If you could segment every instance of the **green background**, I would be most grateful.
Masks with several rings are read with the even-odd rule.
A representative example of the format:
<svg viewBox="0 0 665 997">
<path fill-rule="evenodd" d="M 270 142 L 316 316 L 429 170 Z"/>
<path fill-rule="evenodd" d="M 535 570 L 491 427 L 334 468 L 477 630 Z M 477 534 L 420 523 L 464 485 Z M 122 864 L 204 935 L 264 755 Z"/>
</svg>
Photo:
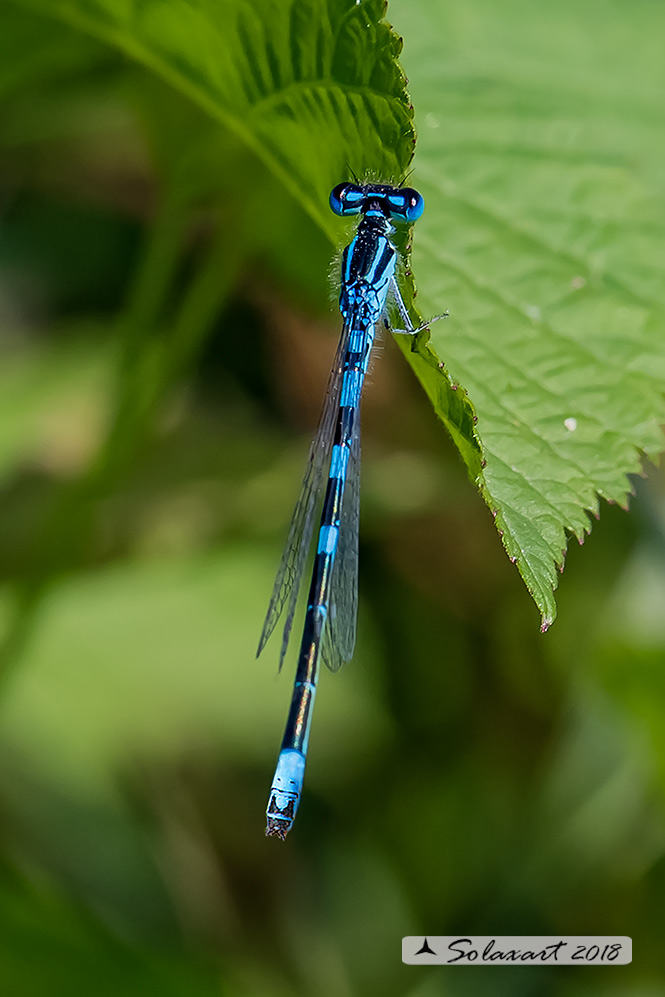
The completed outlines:
<svg viewBox="0 0 665 997">
<path fill-rule="evenodd" d="M 532 995 L 654 997 L 662 992 L 665 873 L 665 496 L 661 472 L 634 478 L 631 514 L 605 502 L 583 549 L 573 542 L 558 595 L 559 619 L 547 634 L 463 462 L 393 341 L 376 355 L 364 402 L 359 647 L 340 676 L 322 675 L 303 805 L 286 844 L 263 838 L 264 808 L 290 693 L 292 658 L 276 678 L 277 645 L 255 662 L 254 653 L 338 332 L 329 273 L 344 233 L 325 206 L 327 191 L 347 167 L 398 172 L 410 155 L 410 119 L 394 57 L 398 48 L 372 3 L 372 32 L 350 30 L 332 68 L 350 94 L 383 93 L 381 108 L 309 101 L 258 122 L 242 108 L 272 71 L 259 57 L 262 27 L 280 44 L 285 4 L 259 4 L 254 20 L 231 21 L 236 4 L 136 5 L 110 1 L 14 4 L 0 3 L 0 637 L 0 979 L 11 994 L 247 995 Z M 580 336 L 607 334 L 626 373 L 610 392 L 599 361 L 595 400 L 603 442 L 615 424 L 629 426 L 615 464 L 589 462 L 580 495 L 593 495 L 607 466 L 617 473 L 604 490 L 619 502 L 624 474 L 639 467 L 636 446 L 654 454 L 659 446 L 658 344 L 639 308 L 658 316 L 662 297 L 662 122 L 661 7 L 653 3 L 435 3 L 399 1 L 388 12 L 400 36 L 420 140 L 412 182 L 424 190 L 428 207 L 414 234 L 414 270 L 425 315 L 450 307 L 451 319 L 432 328 L 433 345 L 476 404 L 485 440 L 500 448 L 507 434 L 484 396 L 515 335 L 515 357 L 540 333 L 522 320 L 538 286 L 553 315 L 552 272 L 569 282 L 583 258 L 591 291 L 576 315 Z M 417 969 L 400 964 L 400 937 L 419 934 L 628 934 L 634 938 L 635 962 L 624 968 Z M 319 5 L 312 1 L 310 15 L 288 29 L 308 43 L 283 49 L 303 74 Z M 582 498 L 572 512 L 559 506 L 555 538 L 572 519 L 589 529 Z M 483 352 L 483 322 L 503 336 L 495 366 Z M 216 51 L 204 20 L 214 12 L 228 47 Z M 145 39 L 156 39 L 171 61 L 146 56 Z M 447 386 L 434 405 L 440 416 L 455 397 Z M 349 123 L 376 113 L 377 131 Z M 324 20 L 346 5 L 320 5 Z M 465 425 L 465 401 L 449 424 Z M 560 389 L 568 405 L 575 377 Z"/>
</svg>

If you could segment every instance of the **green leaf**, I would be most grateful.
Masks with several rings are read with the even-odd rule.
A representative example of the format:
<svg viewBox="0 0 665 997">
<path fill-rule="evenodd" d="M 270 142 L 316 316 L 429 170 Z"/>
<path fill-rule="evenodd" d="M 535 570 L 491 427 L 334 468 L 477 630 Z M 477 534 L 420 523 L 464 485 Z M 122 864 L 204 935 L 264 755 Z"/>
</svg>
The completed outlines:
<svg viewBox="0 0 665 997">
<path fill-rule="evenodd" d="M 627 475 L 641 470 L 641 455 L 654 456 L 663 447 L 665 348 L 662 327 L 663 210 L 658 193 L 664 149 L 659 113 L 664 71 L 657 41 L 665 15 L 647 6 L 630 11 L 608 0 L 581 9 L 569 0 L 544 13 L 523 0 L 509 0 L 499 9 L 482 0 L 469 7 L 457 0 L 435 9 L 423 0 L 403 6 L 395 0 L 390 14 L 407 36 L 405 57 L 421 131 L 416 177 L 428 207 L 417 227 L 414 263 L 421 290 L 420 308 L 425 317 L 450 307 L 451 317 L 403 349 L 492 510 L 508 554 L 515 561 L 548 626 L 557 613 L 553 597 L 569 534 L 583 541 L 600 497 L 626 505 L 630 487 Z M 333 240 L 340 229 L 325 207 L 329 188 L 349 171 L 399 178 L 408 164 L 413 146 L 412 114 L 397 61 L 402 43 L 383 20 L 384 6 L 379 0 L 304 0 L 256 5 L 245 0 L 121 3 L 110 0 L 29 0 L 30 6 L 123 51 L 154 72 L 254 153 Z"/>
<path fill-rule="evenodd" d="M 196 4 L 182 0 L 145 0 L 141 4 L 111 0 L 29 0 L 30 6 L 114 46 L 157 73 L 251 148 L 270 167 L 328 234 L 336 230 L 326 204 L 330 187 L 348 173 L 347 163 L 358 175 L 370 170 L 389 177 L 402 176 L 412 156 L 415 139 L 405 81 L 396 59 L 402 43 L 383 19 L 384 0 L 368 0 L 359 5 L 352 0 L 293 0 L 286 9 L 282 0 L 256 4 L 248 0 L 201 0 Z"/>
<path fill-rule="evenodd" d="M 511 559 L 515 561 L 548 626 L 555 616 L 554 590 L 570 533 L 582 542 L 601 498 L 626 506 L 631 487 L 626 475 L 641 471 L 641 453 L 653 458 L 663 447 L 665 368 L 664 302 L 665 214 L 661 193 L 665 138 L 661 122 L 665 66 L 659 42 L 665 31 L 665 11 L 648 3 L 628 7 L 616 3 L 536 5 L 520 0 L 497 4 L 451 0 L 444 5 L 394 0 L 390 15 L 405 33 L 404 61 L 418 115 L 419 139 L 414 182 L 426 199 L 426 211 L 415 232 L 414 268 L 422 294 L 418 305 L 425 316 L 450 308 L 450 318 L 432 327 L 430 348 L 467 390 L 478 415 L 477 431 L 487 465 L 476 476 Z M 413 365 L 433 399 L 432 375 Z"/>
</svg>

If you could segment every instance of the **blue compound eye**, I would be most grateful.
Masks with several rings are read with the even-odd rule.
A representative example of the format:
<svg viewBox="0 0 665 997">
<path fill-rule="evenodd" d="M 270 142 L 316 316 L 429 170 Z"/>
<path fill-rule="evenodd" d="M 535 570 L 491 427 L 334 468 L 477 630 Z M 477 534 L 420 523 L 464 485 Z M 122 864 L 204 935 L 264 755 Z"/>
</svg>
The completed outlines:
<svg viewBox="0 0 665 997">
<path fill-rule="evenodd" d="M 419 219 L 423 212 L 424 206 L 424 201 L 421 195 L 417 191 L 412 188 L 401 188 L 388 195 L 387 200 L 391 214 L 394 218 L 411 223 Z"/>
<path fill-rule="evenodd" d="M 336 186 L 331 192 L 329 201 L 331 209 L 334 213 L 340 216 L 346 216 L 360 213 L 362 209 L 366 199 L 365 191 L 360 187 L 352 183 L 343 183 Z"/>
</svg>

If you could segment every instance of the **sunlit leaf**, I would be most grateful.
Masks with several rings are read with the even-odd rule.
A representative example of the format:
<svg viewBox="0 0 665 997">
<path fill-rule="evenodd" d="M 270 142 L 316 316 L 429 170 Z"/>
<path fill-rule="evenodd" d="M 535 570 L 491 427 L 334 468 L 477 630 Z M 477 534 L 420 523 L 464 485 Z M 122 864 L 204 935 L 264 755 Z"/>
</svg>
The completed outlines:
<svg viewBox="0 0 665 997">
<path fill-rule="evenodd" d="M 660 427 L 665 421 L 665 325 L 664 321 L 665 207 L 656 187 L 665 152 L 662 112 L 665 65 L 658 40 L 665 31 L 665 13 L 660 7 L 605 5 L 558 4 L 547 8 L 517 0 L 498 6 L 487 3 L 396 3 L 390 13 L 405 35 L 404 60 L 417 113 L 419 140 L 414 181 L 426 197 L 426 211 L 415 232 L 414 269 L 421 294 L 418 304 L 425 316 L 449 308 L 451 318 L 432 327 L 431 346 L 452 375 L 466 388 L 478 414 L 477 428 L 487 465 L 476 477 L 510 556 L 516 561 L 547 625 L 556 615 L 553 596 L 569 533 L 582 540 L 599 508 L 598 497 L 625 505 L 631 489 L 627 475 L 641 470 L 640 452 L 653 457 L 664 447 Z M 415 369 L 433 396 L 431 368 L 428 379 Z"/>
</svg>

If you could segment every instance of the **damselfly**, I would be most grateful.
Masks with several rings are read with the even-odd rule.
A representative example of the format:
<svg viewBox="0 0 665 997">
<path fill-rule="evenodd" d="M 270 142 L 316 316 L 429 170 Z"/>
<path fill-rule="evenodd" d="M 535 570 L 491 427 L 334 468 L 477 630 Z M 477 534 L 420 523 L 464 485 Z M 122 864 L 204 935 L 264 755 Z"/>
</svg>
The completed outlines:
<svg viewBox="0 0 665 997">
<path fill-rule="evenodd" d="M 355 237 L 343 252 L 340 304 L 343 326 L 318 429 L 312 443 L 300 497 L 294 511 L 285 549 L 257 651 L 261 653 L 282 612 L 286 610 L 280 659 L 280 668 L 287 648 L 321 494 L 326 484 L 292 700 L 267 809 L 267 834 L 284 839 L 293 824 L 301 796 L 320 659 L 334 672 L 353 655 L 356 634 L 360 449 L 360 398 L 378 323 L 383 322 L 388 328 L 387 299 L 390 292 L 405 326 L 400 332 L 416 333 L 394 277 L 398 252 L 391 239 L 396 224 L 409 224 L 419 219 L 424 207 L 422 196 L 412 188 L 373 184 L 341 183 L 330 194 L 330 208 L 339 216 L 362 215 Z"/>
</svg>

